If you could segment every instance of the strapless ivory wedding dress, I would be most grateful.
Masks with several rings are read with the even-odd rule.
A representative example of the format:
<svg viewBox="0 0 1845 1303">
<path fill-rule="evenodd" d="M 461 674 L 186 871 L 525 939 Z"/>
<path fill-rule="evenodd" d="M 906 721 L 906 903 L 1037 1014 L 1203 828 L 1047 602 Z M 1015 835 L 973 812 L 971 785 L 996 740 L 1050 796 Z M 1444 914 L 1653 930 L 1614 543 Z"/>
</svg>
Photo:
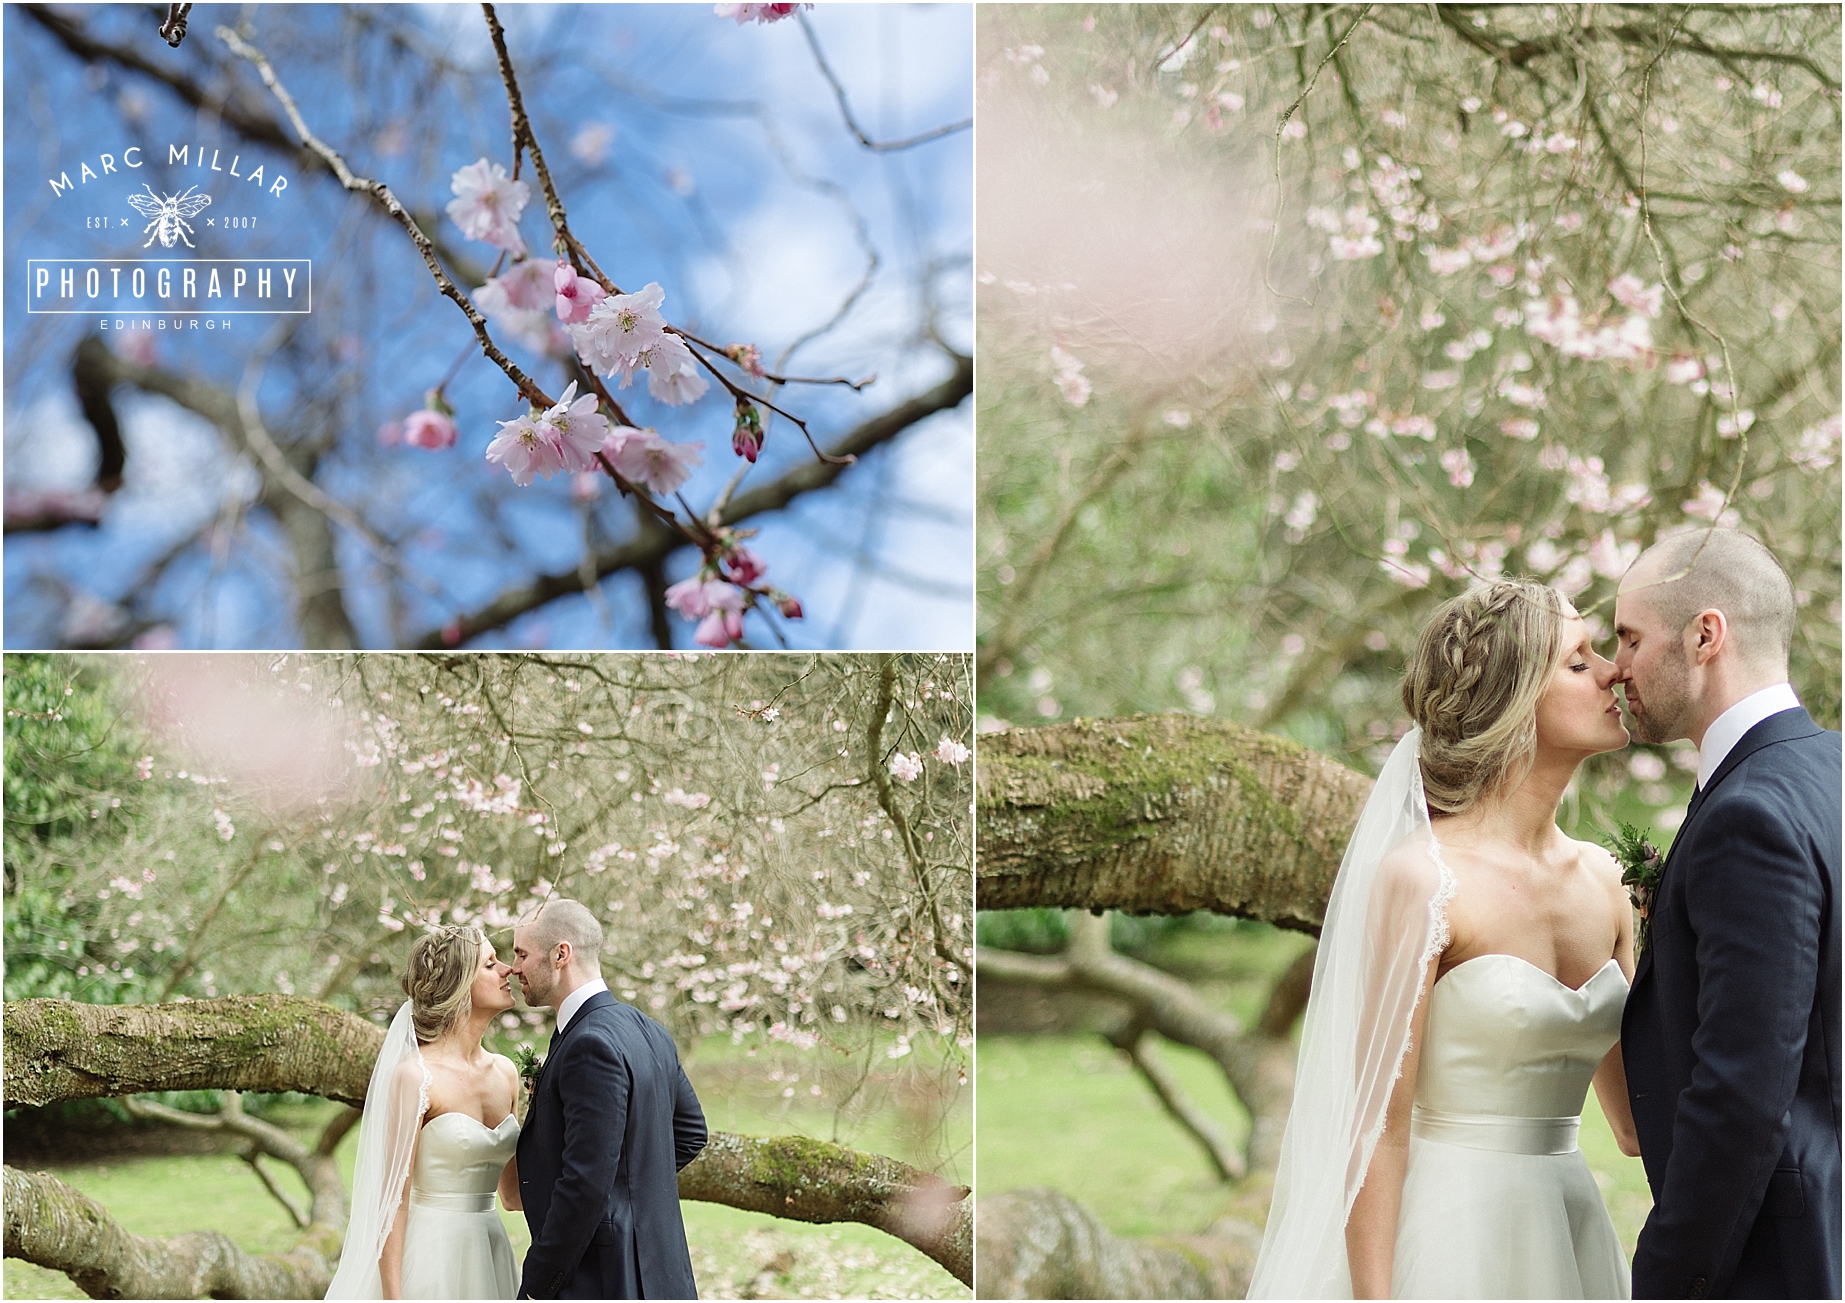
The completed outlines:
<svg viewBox="0 0 1845 1303">
<path fill-rule="evenodd" d="M 404 1299 L 514 1299 L 520 1276 L 510 1243 L 494 1201 L 501 1172 L 515 1152 L 521 1128 L 512 1113 L 491 1129 L 469 1114 L 449 1112 L 427 1120 L 419 1135 L 412 1174 L 402 1273 Z"/>
<path fill-rule="evenodd" d="M 1618 1039 L 1628 983 L 1613 959 L 1581 987 L 1573 990 L 1543 970 L 1515 956 L 1491 953 L 1462 962 L 1440 977 L 1433 987 L 1420 1059 L 1392 1282 L 1393 1298 L 1472 1298 L 1629 1299 L 1629 1269 L 1600 1192 L 1576 1142 L 1581 1110 L 1596 1067 Z"/>
</svg>

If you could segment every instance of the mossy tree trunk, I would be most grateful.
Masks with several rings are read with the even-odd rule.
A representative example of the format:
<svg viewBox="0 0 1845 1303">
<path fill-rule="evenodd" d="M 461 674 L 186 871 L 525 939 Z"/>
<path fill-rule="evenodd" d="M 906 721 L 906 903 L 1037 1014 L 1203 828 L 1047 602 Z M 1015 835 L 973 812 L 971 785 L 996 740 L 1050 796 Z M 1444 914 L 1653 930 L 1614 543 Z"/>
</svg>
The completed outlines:
<svg viewBox="0 0 1845 1303">
<path fill-rule="evenodd" d="M 153 1006 L 93 1006 L 51 999 L 5 1004 L 5 1107 L 175 1089 L 299 1091 L 360 1105 L 384 1033 L 356 1016 L 312 1000 L 268 994 Z M 286 1255 L 246 1255 L 221 1234 L 201 1232 L 159 1241 L 130 1235 L 98 1204 L 46 1173 L 29 1173 L 5 1169 L 5 1254 L 67 1273 L 91 1297 L 322 1297 L 332 1275 L 346 1214 L 343 1191 L 332 1198 L 309 1176 L 315 1199 L 300 1243 Z M 680 1196 L 815 1223 L 854 1221 L 877 1227 L 918 1248 L 968 1284 L 972 1284 L 972 1219 L 966 1190 L 891 1159 L 797 1138 L 757 1138 L 713 1133 L 705 1153 L 680 1173 Z M 243 1137 L 263 1152 L 320 1175 L 349 1119 L 312 1148 L 259 1133 L 262 1125 L 233 1107 L 212 1124 Z"/>
<path fill-rule="evenodd" d="M 1134 716 L 982 736 L 977 779 L 979 857 L 976 891 L 981 908 L 1051 907 L 1170 914 L 1205 909 L 1317 934 L 1337 867 L 1372 780 L 1291 742 L 1226 723 L 1180 716 Z M 1177 977 L 1112 951 L 1105 918 L 1078 915 L 1064 953 L 1044 957 L 985 949 L 976 952 L 977 981 L 1107 997 L 1128 1007 L 1126 1027 L 1108 1038 L 1135 1063 L 1175 1120 L 1192 1134 L 1237 1192 L 1229 1215 L 1201 1235 L 1140 1240 L 1114 1236 L 1068 1195 L 1045 1188 L 983 1197 L 978 1211 L 979 1295 L 996 1298 L 1241 1298 L 1252 1273 L 1292 1094 L 1295 1054 L 1289 1031 L 1308 1001 L 1313 955 L 1308 951 L 1274 982 L 1264 1014 L 1252 1028 L 1216 1007 Z M 1215 1060 L 1252 1120 L 1246 1154 L 1227 1152 L 1209 1120 L 1141 1061 L 1151 1033 L 1200 1049 Z"/>
<path fill-rule="evenodd" d="M 1165 914 L 1205 909 L 1317 934 L 1334 875 L 1372 780 L 1292 742 L 1221 721 L 1173 715 L 1133 716 L 982 735 L 977 776 L 977 905 L 984 909 L 1059 907 Z"/>
</svg>

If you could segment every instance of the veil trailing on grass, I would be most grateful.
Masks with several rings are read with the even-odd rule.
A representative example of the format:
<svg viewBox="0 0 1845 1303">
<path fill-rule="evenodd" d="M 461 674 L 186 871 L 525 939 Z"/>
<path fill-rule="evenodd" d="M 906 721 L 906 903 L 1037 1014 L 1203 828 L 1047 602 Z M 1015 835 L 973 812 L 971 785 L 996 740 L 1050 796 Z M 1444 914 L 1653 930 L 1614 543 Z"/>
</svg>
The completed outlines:
<svg viewBox="0 0 1845 1303">
<path fill-rule="evenodd" d="M 419 1127 L 427 1109 L 428 1071 L 423 1065 L 414 1030 L 411 1001 L 404 1001 L 393 1018 L 368 1084 L 358 1143 L 349 1222 L 338 1268 L 324 1298 L 377 1300 L 383 1297 L 379 1259 L 405 1195 Z"/>
<path fill-rule="evenodd" d="M 1344 1227 L 1383 1129 L 1391 1091 L 1401 1071 L 1427 964 L 1448 944 L 1445 908 L 1453 883 L 1431 854 L 1390 855 L 1411 839 L 1427 844 L 1431 834 L 1419 763 L 1420 729 L 1412 729 L 1392 751 L 1360 816 L 1334 883 L 1316 956 L 1295 1085 L 1269 1217 L 1248 1298 L 1352 1298 Z"/>
</svg>

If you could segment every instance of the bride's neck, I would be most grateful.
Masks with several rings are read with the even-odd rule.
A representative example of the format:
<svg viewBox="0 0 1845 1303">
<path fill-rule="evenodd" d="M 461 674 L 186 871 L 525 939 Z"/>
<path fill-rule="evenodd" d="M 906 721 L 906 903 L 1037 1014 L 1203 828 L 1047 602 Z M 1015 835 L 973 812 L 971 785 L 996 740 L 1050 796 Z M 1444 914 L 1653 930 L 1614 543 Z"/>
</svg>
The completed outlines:
<svg viewBox="0 0 1845 1303">
<path fill-rule="evenodd" d="M 475 1009 L 467 1017 L 425 1047 L 425 1053 L 433 1052 L 439 1056 L 465 1060 L 471 1059 L 480 1048 L 485 1034 L 494 1016 L 491 1011 Z"/>
<path fill-rule="evenodd" d="M 1540 749 L 1531 769 L 1515 787 L 1501 795 L 1483 801 L 1473 809 L 1455 817 L 1454 824 L 1471 831 L 1484 832 L 1536 853 L 1558 836 L 1557 811 L 1583 757 L 1572 755 L 1566 756 Z"/>
</svg>

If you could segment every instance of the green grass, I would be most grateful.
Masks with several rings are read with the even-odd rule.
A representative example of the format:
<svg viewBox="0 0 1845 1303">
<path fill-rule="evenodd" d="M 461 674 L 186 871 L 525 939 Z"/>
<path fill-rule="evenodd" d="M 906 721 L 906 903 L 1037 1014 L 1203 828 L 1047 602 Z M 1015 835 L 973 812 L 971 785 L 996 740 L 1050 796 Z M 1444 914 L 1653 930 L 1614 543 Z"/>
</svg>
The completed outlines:
<svg viewBox="0 0 1845 1303">
<path fill-rule="evenodd" d="M 979 1121 L 977 1192 L 984 1195 L 1030 1186 L 1052 1186 L 1083 1202 L 1114 1232 L 1128 1236 L 1200 1233 L 1229 1207 L 1230 1190 L 1218 1182 L 1195 1142 L 1170 1119 L 1126 1058 L 1097 1036 L 982 1036 L 976 1049 Z M 1652 1204 L 1640 1160 L 1621 1156 L 1592 1091 L 1585 1106 L 1580 1143 L 1628 1254 Z M 1192 1096 L 1241 1141 L 1249 1124 L 1215 1064 L 1200 1052 L 1163 1042 L 1159 1049 Z"/>
<path fill-rule="evenodd" d="M 801 1134 L 890 1155 L 961 1182 L 970 1163 L 972 1123 L 967 1090 L 956 1088 L 956 1071 L 922 1048 L 896 1064 L 876 1045 L 871 1059 L 849 1061 L 777 1048 L 752 1056 L 725 1041 L 706 1041 L 687 1057 L 711 1129 L 764 1135 Z M 681 1204 L 700 1292 L 703 1297 L 892 1298 L 969 1299 L 972 1292 L 930 1259 L 880 1231 L 858 1224 L 815 1226 L 709 1204 Z M 191 1155 L 54 1167 L 53 1174 L 104 1205 L 132 1233 L 159 1238 L 204 1228 L 222 1231 L 248 1252 L 283 1251 L 295 1242 L 295 1225 L 238 1158 L 228 1155 Z M 84 1297 L 64 1275 L 9 1258 L 4 1271 L 4 1298 L 73 1299 Z M 265 1113 L 265 1117 L 308 1139 L 332 1114 L 334 1106 L 314 1101 Z M 522 1215 L 501 1213 L 516 1255 L 522 1259 L 530 1238 Z M 339 1156 L 349 1189 L 358 1129 L 343 1142 Z M 279 1180 L 305 1203 L 305 1189 L 290 1170 L 271 1165 Z"/>
</svg>

